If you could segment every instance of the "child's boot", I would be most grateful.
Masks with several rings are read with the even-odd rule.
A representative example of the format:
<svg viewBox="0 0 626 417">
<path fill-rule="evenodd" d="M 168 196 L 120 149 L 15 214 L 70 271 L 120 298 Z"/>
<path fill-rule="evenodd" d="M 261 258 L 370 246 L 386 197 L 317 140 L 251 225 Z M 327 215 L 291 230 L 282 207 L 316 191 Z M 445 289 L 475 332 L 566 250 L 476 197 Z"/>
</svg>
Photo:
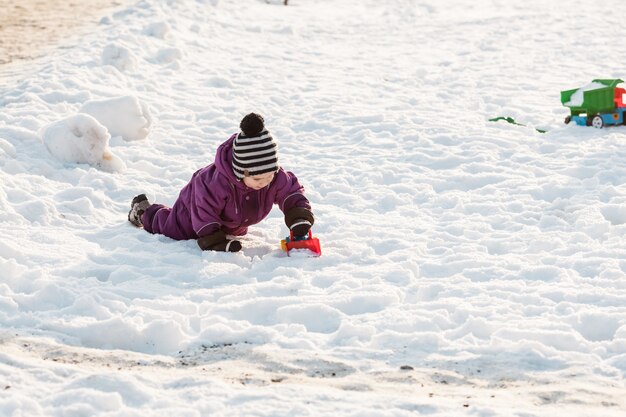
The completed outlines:
<svg viewBox="0 0 626 417">
<path fill-rule="evenodd" d="M 143 227 L 141 217 L 147 208 L 151 205 L 147 198 L 145 194 L 141 194 L 134 197 L 131 203 L 131 209 L 128 214 L 128 219 L 134 226 L 139 227 Z"/>
</svg>

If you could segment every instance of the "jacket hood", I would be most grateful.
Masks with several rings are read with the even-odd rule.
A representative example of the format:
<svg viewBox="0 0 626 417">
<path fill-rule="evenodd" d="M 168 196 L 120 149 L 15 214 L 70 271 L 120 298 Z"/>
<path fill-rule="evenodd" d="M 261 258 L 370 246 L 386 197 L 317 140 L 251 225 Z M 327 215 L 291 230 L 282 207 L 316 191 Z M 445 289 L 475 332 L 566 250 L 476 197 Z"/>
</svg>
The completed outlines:
<svg viewBox="0 0 626 417">
<path fill-rule="evenodd" d="M 230 183 L 237 187 L 244 189 L 247 189 L 246 185 L 236 177 L 232 168 L 232 160 L 233 156 L 232 149 L 234 140 L 237 134 L 233 134 L 228 140 L 218 147 L 215 158 L 215 165 L 218 172 L 226 177 Z"/>
</svg>

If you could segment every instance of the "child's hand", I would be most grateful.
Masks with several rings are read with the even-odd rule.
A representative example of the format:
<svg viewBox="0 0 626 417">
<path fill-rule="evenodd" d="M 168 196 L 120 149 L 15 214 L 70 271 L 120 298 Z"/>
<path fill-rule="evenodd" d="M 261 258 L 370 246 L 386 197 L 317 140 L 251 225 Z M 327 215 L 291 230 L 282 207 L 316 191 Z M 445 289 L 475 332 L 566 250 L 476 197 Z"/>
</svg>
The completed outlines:
<svg viewBox="0 0 626 417">
<path fill-rule="evenodd" d="M 242 248 L 240 241 L 234 240 L 226 240 L 224 241 L 219 243 L 209 248 L 209 250 L 225 252 L 237 252 L 241 250 Z"/>
<path fill-rule="evenodd" d="M 305 219 L 296 219 L 292 225 L 291 224 L 290 229 L 295 237 L 301 237 L 307 235 L 312 225 L 310 224 L 312 223 Z"/>
<path fill-rule="evenodd" d="M 226 235 L 223 231 L 219 230 L 218 231 L 210 235 L 198 238 L 197 242 L 199 246 L 202 250 L 209 250 L 227 252 L 237 252 L 241 250 L 242 246 L 240 242 L 236 240 L 230 240 L 226 238 Z"/>
<path fill-rule="evenodd" d="M 313 214 L 310 209 L 298 207 L 294 207 L 285 213 L 285 222 L 287 226 L 293 233 L 294 237 L 302 237 L 308 234 L 309 231 L 315 220 Z"/>
</svg>

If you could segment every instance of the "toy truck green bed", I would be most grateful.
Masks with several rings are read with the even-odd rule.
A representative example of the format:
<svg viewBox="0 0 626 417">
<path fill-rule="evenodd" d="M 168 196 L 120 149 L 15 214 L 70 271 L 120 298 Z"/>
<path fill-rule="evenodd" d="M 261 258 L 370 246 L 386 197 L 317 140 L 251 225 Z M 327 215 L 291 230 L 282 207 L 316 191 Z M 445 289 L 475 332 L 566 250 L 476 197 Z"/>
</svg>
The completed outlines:
<svg viewBox="0 0 626 417">
<path fill-rule="evenodd" d="M 566 103 L 570 102 L 572 97 L 579 89 L 561 91 L 561 100 L 562 104 L 570 109 L 572 117 L 583 113 L 589 116 L 602 113 L 609 113 L 614 111 L 615 107 L 615 87 L 624 80 L 619 79 L 596 79 L 592 81 L 598 83 L 605 85 L 605 87 L 600 88 L 583 92 L 583 101 L 581 105 L 567 105 Z"/>
</svg>

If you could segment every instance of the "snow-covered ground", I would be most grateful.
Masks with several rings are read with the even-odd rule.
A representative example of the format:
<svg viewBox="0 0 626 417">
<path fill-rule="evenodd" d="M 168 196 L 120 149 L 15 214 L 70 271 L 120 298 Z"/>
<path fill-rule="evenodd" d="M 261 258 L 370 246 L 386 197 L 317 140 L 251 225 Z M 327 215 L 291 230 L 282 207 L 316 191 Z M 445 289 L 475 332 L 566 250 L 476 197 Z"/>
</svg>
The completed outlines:
<svg viewBox="0 0 626 417">
<path fill-rule="evenodd" d="M 0 416 L 457 416 L 624 416 L 626 402 L 626 127 L 595 129 L 561 123 L 568 110 L 560 105 L 559 91 L 588 85 L 595 78 L 623 78 L 626 54 L 621 17 L 622 2 L 608 1 L 595 8 L 585 1 L 413 0 L 292 0 L 286 8 L 281 1 L 140 0 L 103 19 L 81 42 L 24 65 L 0 68 Z M 303 182 L 317 218 L 313 231 L 322 241 L 322 258 L 285 257 L 278 245 L 287 232 L 279 209 L 250 231 L 239 254 L 201 252 L 194 241 L 178 242 L 133 228 L 125 219 L 132 196 L 145 191 L 153 201 L 171 204 L 194 171 L 211 162 L 218 145 L 236 131 L 241 117 L 252 110 L 261 113 L 280 146 L 281 163 Z M 487 120 L 509 115 L 525 126 Z"/>
</svg>

